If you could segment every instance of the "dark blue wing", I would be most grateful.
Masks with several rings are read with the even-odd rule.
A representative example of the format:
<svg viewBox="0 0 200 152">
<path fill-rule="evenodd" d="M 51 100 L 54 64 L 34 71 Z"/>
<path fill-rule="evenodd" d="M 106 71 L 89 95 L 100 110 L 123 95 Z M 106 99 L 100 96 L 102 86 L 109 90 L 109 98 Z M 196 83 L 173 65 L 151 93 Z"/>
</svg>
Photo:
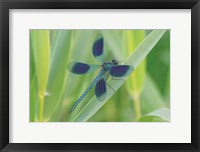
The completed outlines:
<svg viewBox="0 0 200 152">
<path fill-rule="evenodd" d="M 95 58 L 97 58 L 98 61 L 103 62 L 103 54 L 104 42 L 103 37 L 100 33 L 96 38 L 92 48 L 93 54 Z"/>
<path fill-rule="evenodd" d="M 98 100 L 101 101 L 102 101 L 106 98 L 107 94 L 106 83 L 105 78 L 101 77 L 103 78 L 100 78 L 95 87 L 95 94 Z"/>
<path fill-rule="evenodd" d="M 72 62 L 68 64 L 68 70 L 75 74 L 86 74 L 86 73 L 94 71 L 98 69 L 99 67 L 99 65 L 89 65 L 84 63 L 76 62 Z"/>
<path fill-rule="evenodd" d="M 126 65 L 118 65 L 116 66 L 112 66 L 109 71 L 108 71 L 111 76 L 116 77 L 121 77 L 129 75 L 134 69 L 132 66 Z"/>
</svg>

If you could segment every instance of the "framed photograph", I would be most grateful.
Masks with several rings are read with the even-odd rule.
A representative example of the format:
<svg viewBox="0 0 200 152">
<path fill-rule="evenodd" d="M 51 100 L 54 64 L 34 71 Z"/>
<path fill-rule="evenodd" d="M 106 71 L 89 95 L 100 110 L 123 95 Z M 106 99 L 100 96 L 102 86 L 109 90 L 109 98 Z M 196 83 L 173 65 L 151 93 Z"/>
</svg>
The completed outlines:
<svg viewBox="0 0 200 152">
<path fill-rule="evenodd" d="M 155 150 L 164 151 L 200 151 L 200 121 L 198 89 L 199 73 L 199 19 L 200 4 L 199 0 L 171 1 L 145 1 L 141 0 L 121 1 L 73 1 L 65 0 L 61 1 L 47 0 L 2 0 L 0 4 L 0 29 L 1 37 L 0 50 L 1 54 L 0 75 L 1 89 L 0 93 L 1 121 L 1 136 L 0 145 L 1 151 L 69 151 L 73 150 L 86 151 L 92 150 L 101 151 L 151 151 Z"/>
</svg>

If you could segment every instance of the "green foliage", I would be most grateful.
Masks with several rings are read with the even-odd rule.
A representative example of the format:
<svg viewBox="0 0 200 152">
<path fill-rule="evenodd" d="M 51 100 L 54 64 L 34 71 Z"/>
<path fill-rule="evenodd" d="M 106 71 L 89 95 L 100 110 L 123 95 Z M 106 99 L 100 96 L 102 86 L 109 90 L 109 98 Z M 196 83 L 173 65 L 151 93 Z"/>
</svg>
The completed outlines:
<svg viewBox="0 0 200 152">
<path fill-rule="evenodd" d="M 152 112 L 145 115 L 138 120 L 138 121 L 143 122 L 166 122 L 170 121 L 170 113 L 169 109 L 163 108 L 159 108 L 161 109 L 158 109 Z"/>
<path fill-rule="evenodd" d="M 154 30 L 153 32 L 142 30 L 30 30 L 31 39 L 30 48 L 30 121 L 48 121 L 52 122 L 71 121 L 102 121 L 111 122 L 120 121 L 125 122 L 130 121 L 157 122 L 170 120 L 162 116 L 164 110 L 169 109 L 170 83 L 169 55 L 170 51 L 170 31 L 160 30 Z M 116 90 L 115 94 L 108 86 L 108 95 L 105 101 L 101 102 L 97 101 L 94 95 L 94 90 L 91 90 L 73 112 L 69 115 L 69 110 L 73 104 L 81 95 L 96 76 L 99 71 L 83 75 L 75 75 L 67 70 L 67 65 L 72 61 L 77 61 L 92 64 L 101 64 L 92 56 L 92 45 L 98 33 L 102 33 L 104 38 L 104 46 L 105 60 L 110 62 L 113 58 L 121 61 L 125 61 L 120 64 L 127 64 L 132 65 L 136 68 L 130 77 L 123 78 L 127 82 L 108 79 L 107 83 Z"/>
<path fill-rule="evenodd" d="M 98 100 L 95 95 L 88 103 L 73 120 L 74 121 L 86 121 L 96 113 L 108 100 L 114 93 L 112 89 L 110 88 L 112 88 L 116 91 L 121 87 L 124 82 L 128 77 L 124 77 L 123 80 L 114 80 L 110 79 L 106 82 L 112 87 L 107 87 L 107 96 L 104 101 L 100 102 Z M 159 40 L 162 36 L 164 34 L 165 30 L 155 30 L 157 31 L 153 31 L 148 37 L 147 36 L 140 46 L 127 58 L 123 64 L 127 65 L 131 65 L 136 69 L 137 67 L 140 63 L 151 50 L 154 46 Z"/>
<path fill-rule="evenodd" d="M 68 60 L 68 59 L 70 56 L 70 51 L 69 53 L 70 45 L 71 31 L 57 30 L 55 34 L 54 32 L 54 36 L 57 41 L 53 41 L 51 44 L 51 53 L 52 51 L 51 58 L 51 67 L 49 75 L 49 79 L 47 89 L 46 89 L 48 93 L 45 97 L 44 108 L 44 116 L 45 120 L 49 120 L 51 116 L 56 109 L 60 102 L 61 102 L 60 98 L 62 98 L 63 93 L 64 89 L 64 85 L 67 77 L 66 72 L 67 62 L 63 62 L 64 60 Z"/>
<path fill-rule="evenodd" d="M 38 121 L 43 121 L 44 100 L 45 92 L 46 94 L 46 89 L 49 73 L 50 52 L 50 48 L 49 31 L 47 30 L 33 30 L 35 31 L 31 31 L 31 55 L 33 55 L 34 56 L 30 58 L 35 58 L 30 60 L 32 65 L 32 68 L 35 69 L 35 72 L 32 71 L 31 74 L 32 81 L 37 80 L 36 84 L 32 84 L 31 89 L 33 92 L 31 95 L 32 98 L 36 98 L 34 94 L 37 94 L 39 100 L 38 107 Z M 34 112 L 33 109 L 35 105 L 33 100 L 31 104 L 33 107 L 31 111 Z M 38 88 L 38 89 L 35 93 L 35 86 L 33 86 L 37 84 Z M 35 79 L 34 72 L 36 75 L 37 79 Z M 31 114 L 32 120 L 33 118 L 33 114 Z M 34 60 L 34 62 L 33 64 L 33 60 Z M 33 83 L 35 82 L 30 82 Z"/>
<path fill-rule="evenodd" d="M 164 95 L 166 93 L 169 95 L 168 89 L 169 91 L 169 84 L 167 80 L 170 76 L 170 50 L 170 31 L 168 30 L 163 36 L 161 39 L 161 43 L 158 43 L 153 49 L 151 55 L 150 53 L 147 62 L 147 69 L 152 72 L 150 73 L 152 77 L 156 82 L 158 87 L 159 87 L 160 92 Z M 159 72 L 160 73 L 158 75 L 157 72 Z M 168 88 L 165 87 L 167 87 L 168 85 Z M 159 71 L 158 70 L 159 68 Z"/>
<path fill-rule="evenodd" d="M 131 98 L 131 101 L 132 99 L 134 105 L 135 115 L 136 119 L 141 117 L 141 113 L 140 100 L 141 92 L 143 88 L 146 72 L 146 59 L 143 59 L 139 66 L 135 69 L 133 75 L 132 73 L 127 81 L 127 89 Z M 145 37 L 145 32 L 144 30 L 132 31 L 134 30 L 129 30 L 125 32 L 124 31 L 125 36 L 124 47 L 125 50 L 129 50 L 124 52 L 128 52 L 128 55 L 135 51 L 136 47 L 140 44 Z"/>
</svg>

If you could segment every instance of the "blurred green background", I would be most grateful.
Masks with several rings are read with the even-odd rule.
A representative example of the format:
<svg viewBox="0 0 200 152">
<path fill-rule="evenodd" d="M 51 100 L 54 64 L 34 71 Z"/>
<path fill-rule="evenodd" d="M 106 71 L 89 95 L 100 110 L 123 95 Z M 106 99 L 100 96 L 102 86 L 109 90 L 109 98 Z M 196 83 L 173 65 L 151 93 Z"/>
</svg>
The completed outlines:
<svg viewBox="0 0 200 152">
<path fill-rule="evenodd" d="M 75 101 L 77 100 L 98 74 L 98 69 L 96 72 L 83 75 L 75 75 L 67 70 L 67 66 L 70 62 L 75 61 L 94 64 L 100 64 L 92 55 L 92 45 L 98 33 L 102 33 L 104 38 L 104 46 L 105 60 L 110 62 L 113 58 L 123 62 L 148 35 L 153 30 L 30 30 L 30 122 L 67 122 L 72 120 L 94 95 L 94 88 L 89 92 L 73 112 L 69 115 L 69 110 Z M 117 90 L 114 94 L 99 111 L 94 114 L 88 121 L 93 122 L 165 122 L 170 121 L 170 30 L 167 30 L 160 40 L 151 51 L 130 76 L 120 89 Z"/>
</svg>

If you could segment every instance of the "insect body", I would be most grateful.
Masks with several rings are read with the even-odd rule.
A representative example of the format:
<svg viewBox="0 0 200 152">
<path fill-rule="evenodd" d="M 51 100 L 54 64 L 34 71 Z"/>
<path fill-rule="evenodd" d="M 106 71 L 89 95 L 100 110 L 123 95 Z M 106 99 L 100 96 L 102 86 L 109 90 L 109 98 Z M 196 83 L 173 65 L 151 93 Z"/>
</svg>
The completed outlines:
<svg viewBox="0 0 200 152">
<path fill-rule="evenodd" d="M 128 75 L 133 71 L 133 67 L 129 65 L 118 65 L 118 61 L 114 59 L 113 58 L 112 62 L 104 62 L 103 57 L 103 51 L 104 43 L 102 35 L 99 35 L 97 36 L 92 48 L 93 55 L 98 61 L 102 63 L 101 65 L 88 64 L 84 63 L 76 62 L 71 62 L 68 66 L 69 71 L 70 71 L 75 74 L 84 74 L 95 71 L 99 68 L 101 68 L 99 73 L 93 81 L 85 91 L 74 104 L 69 111 L 72 112 L 90 90 L 96 83 L 95 90 L 95 94 L 97 98 L 99 101 L 103 101 L 106 97 L 107 93 L 106 84 L 106 79 L 108 74 L 112 77 L 120 78 Z"/>
</svg>

